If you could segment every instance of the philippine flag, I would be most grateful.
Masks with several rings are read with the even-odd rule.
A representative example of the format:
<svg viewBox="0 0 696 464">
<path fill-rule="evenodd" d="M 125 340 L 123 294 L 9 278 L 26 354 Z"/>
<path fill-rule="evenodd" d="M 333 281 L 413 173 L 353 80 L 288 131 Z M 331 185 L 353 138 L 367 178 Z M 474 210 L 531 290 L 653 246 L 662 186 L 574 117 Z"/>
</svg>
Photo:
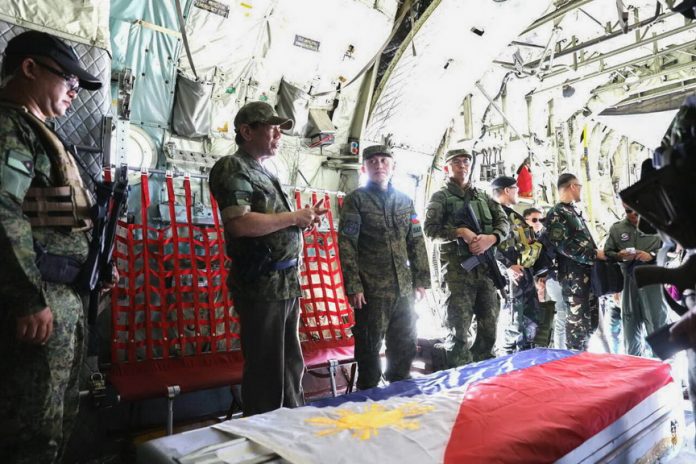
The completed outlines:
<svg viewBox="0 0 696 464">
<path fill-rule="evenodd" d="M 284 409 L 248 418 L 224 422 L 214 427 L 246 438 L 267 448 L 292 463 L 539 463 L 554 462 L 564 457 L 672 381 L 668 364 L 631 356 L 607 355 L 554 350 L 532 350 L 526 352 L 435 374 L 424 378 L 395 383 L 384 389 L 374 389 L 296 409 Z"/>
</svg>

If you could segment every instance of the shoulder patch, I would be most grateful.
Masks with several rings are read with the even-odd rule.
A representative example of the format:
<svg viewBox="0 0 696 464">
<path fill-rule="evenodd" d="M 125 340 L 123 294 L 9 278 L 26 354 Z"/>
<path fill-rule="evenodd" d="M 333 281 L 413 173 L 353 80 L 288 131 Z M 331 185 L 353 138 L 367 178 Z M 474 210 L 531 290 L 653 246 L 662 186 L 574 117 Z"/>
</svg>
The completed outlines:
<svg viewBox="0 0 696 464">
<path fill-rule="evenodd" d="M 341 228 L 341 232 L 343 235 L 351 237 L 356 236 L 359 234 L 360 226 L 358 223 L 351 221 L 345 221 Z"/>
<path fill-rule="evenodd" d="M 630 237 L 628 233 L 622 233 L 620 236 L 620 240 L 623 241 L 628 241 Z"/>
<path fill-rule="evenodd" d="M 242 206 L 247 206 L 251 205 L 251 199 L 252 195 L 250 192 L 244 191 L 234 191 L 233 194 L 235 201 L 236 204 Z"/>
<path fill-rule="evenodd" d="M 348 213 L 343 216 L 339 229 L 339 234 L 349 237 L 356 237 L 359 235 L 361 223 L 361 218 L 359 214 L 352 213 Z"/>
<path fill-rule="evenodd" d="M 32 157 L 25 153 L 15 150 L 9 150 L 6 155 L 6 165 L 20 172 L 29 176 L 33 175 L 34 166 L 34 162 Z"/>
</svg>

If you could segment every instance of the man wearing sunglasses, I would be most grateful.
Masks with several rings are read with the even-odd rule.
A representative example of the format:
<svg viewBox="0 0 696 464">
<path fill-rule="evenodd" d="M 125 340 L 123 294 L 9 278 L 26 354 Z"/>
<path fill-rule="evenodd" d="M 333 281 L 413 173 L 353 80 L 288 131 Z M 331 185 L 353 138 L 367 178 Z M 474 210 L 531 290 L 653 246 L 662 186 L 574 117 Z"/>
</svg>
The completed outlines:
<svg viewBox="0 0 696 464">
<path fill-rule="evenodd" d="M 582 185 L 574 174 L 564 173 L 559 176 L 557 183 L 559 202 L 548 212 L 546 222 L 549 240 L 555 249 L 558 261 L 558 274 L 562 287 L 563 296 L 569 306 L 566 322 L 566 340 L 568 349 L 585 350 L 594 327 L 598 313 L 597 298 L 591 294 L 590 285 L 592 266 L 595 260 L 605 260 L 603 249 L 598 249 L 583 217 L 575 204 L 581 200 Z"/>
<path fill-rule="evenodd" d="M 624 278 L 624 284 L 622 293 L 621 312 L 625 349 L 627 354 L 639 356 L 652 354 L 649 347 L 644 342 L 643 326 L 648 335 L 667 323 L 668 308 L 660 285 L 653 285 L 637 288 L 634 276 L 634 269 L 638 266 L 655 261 L 656 252 L 662 247 L 661 239 L 657 235 L 645 234 L 638 229 L 638 213 L 624 204 L 625 218 L 612 225 L 604 249 L 606 255 L 620 262 Z"/>
<path fill-rule="evenodd" d="M 91 196 L 85 189 L 74 158 L 57 135 L 46 123 L 51 119 L 63 116 L 73 103 L 79 89 L 98 90 L 103 83 L 83 69 L 74 51 L 63 42 L 45 33 L 30 30 L 9 40 L 2 62 L 2 87 L 0 91 L 0 247 L 3 263 L 0 269 L 0 300 L 4 303 L 0 315 L 0 452 L 4 462 L 59 462 L 75 421 L 79 402 L 78 380 L 83 344 L 83 310 L 80 294 L 74 289 L 81 266 L 88 254 L 87 232 L 91 227 L 90 208 L 92 204 Z"/>
<path fill-rule="evenodd" d="M 561 285 L 558 280 L 558 266 L 555 249 L 548 239 L 548 235 L 544 226 L 545 219 L 542 212 L 538 209 L 533 207 L 524 210 L 523 215 L 527 224 L 534 230 L 536 237 L 543 245 L 543 250 L 542 255 L 535 265 L 536 268 L 546 268 L 546 273 L 540 273 L 537 280 L 537 284 L 539 291 L 549 299 L 555 303 L 555 313 L 553 327 L 553 347 L 559 349 L 566 349 L 566 339 L 565 330 L 567 311 L 567 305 L 563 297 Z"/>
</svg>

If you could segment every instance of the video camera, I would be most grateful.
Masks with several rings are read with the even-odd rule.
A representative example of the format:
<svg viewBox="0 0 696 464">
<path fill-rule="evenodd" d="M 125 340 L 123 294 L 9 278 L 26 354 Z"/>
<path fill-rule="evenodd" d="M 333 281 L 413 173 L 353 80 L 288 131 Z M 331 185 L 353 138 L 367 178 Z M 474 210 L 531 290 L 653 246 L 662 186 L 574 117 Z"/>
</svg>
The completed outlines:
<svg viewBox="0 0 696 464">
<path fill-rule="evenodd" d="M 696 178 L 696 94 L 687 98 L 680 108 L 662 140 L 660 147 L 655 150 L 651 164 L 645 165 L 639 181 L 619 193 L 622 200 L 640 215 L 639 229 L 645 231 L 646 222 L 662 234 L 666 234 L 687 250 L 687 257 L 680 267 L 671 269 L 660 266 L 642 266 L 635 269 L 634 274 L 638 287 L 656 284 L 670 284 L 676 286 L 683 296 L 683 305 L 673 302 L 669 296 L 665 296 L 671 307 L 681 315 L 696 308 L 696 300 L 693 296 L 696 288 L 696 189 L 694 185 Z M 665 326 L 647 337 L 654 351 L 663 359 L 688 346 L 687 340 L 671 340 L 669 333 L 670 326 Z M 696 0 L 688 0 L 674 8 L 692 19 L 696 10 Z"/>
<path fill-rule="evenodd" d="M 652 161 L 653 170 L 644 170 L 640 180 L 620 193 L 622 200 L 639 214 L 641 218 L 658 230 L 666 233 L 685 248 L 696 248 L 696 190 L 693 184 L 696 177 L 696 95 L 688 97 L 678 112 L 664 136 L 660 147 L 655 150 Z"/>
</svg>

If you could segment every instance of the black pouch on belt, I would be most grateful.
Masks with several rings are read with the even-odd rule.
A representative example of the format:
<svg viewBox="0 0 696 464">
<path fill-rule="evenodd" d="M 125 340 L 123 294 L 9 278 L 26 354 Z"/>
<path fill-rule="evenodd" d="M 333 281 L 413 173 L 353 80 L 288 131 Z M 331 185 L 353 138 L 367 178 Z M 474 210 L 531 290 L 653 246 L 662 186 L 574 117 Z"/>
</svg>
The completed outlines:
<svg viewBox="0 0 696 464">
<path fill-rule="evenodd" d="M 69 256 L 63 256 L 57 255 L 47 252 L 45 247 L 38 242 L 34 242 L 34 249 L 36 256 L 36 265 L 40 272 L 42 280 L 53 283 L 67 284 L 71 285 L 75 283 L 81 271 L 82 265 L 76 258 Z"/>
</svg>

